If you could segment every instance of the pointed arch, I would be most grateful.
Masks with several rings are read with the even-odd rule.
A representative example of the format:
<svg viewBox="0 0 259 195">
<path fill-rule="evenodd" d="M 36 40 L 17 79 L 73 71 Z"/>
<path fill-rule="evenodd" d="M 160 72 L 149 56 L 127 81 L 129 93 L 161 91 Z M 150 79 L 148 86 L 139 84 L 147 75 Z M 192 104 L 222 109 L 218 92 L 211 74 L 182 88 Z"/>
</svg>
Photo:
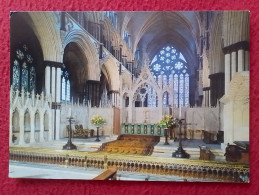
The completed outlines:
<svg viewBox="0 0 259 195">
<path fill-rule="evenodd" d="M 55 19 L 56 18 L 54 14 L 54 12 L 30 12 L 28 13 L 32 21 L 32 22 L 31 26 L 37 37 L 39 41 L 42 48 L 44 60 L 60 62 L 62 62 L 62 50 L 63 52 L 60 34 L 60 31 L 58 27 L 57 22 Z"/>
<path fill-rule="evenodd" d="M 119 91 L 120 85 L 120 77 L 118 67 L 117 60 L 113 57 L 110 55 L 107 59 L 102 66 L 102 70 L 104 70 L 105 75 L 106 73 L 106 78 L 108 79 L 109 87 L 110 85 L 110 90 Z"/>
<path fill-rule="evenodd" d="M 31 117 L 30 113 L 28 109 L 26 109 L 24 115 L 24 130 L 27 131 L 31 130 L 30 122 L 31 118 Z"/>
<path fill-rule="evenodd" d="M 20 113 L 18 109 L 19 108 L 15 108 L 13 113 L 12 116 L 12 130 L 13 134 L 15 132 L 20 132 L 20 125 L 19 123 Z"/>
<path fill-rule="evenodd" d="M 97 50 L 99 46 L 95 43 L 92 42 L 90 37 L 89 36 L 85 31 L 81 30 L 71 30 L 66 36 L 63 44 L 63 48 L 65 48 L 69 43 L 74 42 L 77 44 L 82 51 L 85 56 L 86 56 L 88 63 L 85 64 L 87 72 L 87 78 L 90 80 L 99 80 L 100 71 L 99 64 L 98 50 Z"/>
</svg>

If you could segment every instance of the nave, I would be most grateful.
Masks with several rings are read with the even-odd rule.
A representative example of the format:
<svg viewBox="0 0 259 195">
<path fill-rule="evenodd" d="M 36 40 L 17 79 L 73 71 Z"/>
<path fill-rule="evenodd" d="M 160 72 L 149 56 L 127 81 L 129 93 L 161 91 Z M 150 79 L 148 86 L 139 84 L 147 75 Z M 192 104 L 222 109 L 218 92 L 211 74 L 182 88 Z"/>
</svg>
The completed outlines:
<svg viewBox="0 0 259 195">
<path fill-rule="evenodd" d="M 146 12 L 118 11 L 58 12 L 14 12 L 10 20 L 10 125 L 9 133 L 10 163 L 16 162 L 38 164 L 51 164 L 69 167 L 73 166 L 102 169 L 114 174 L 113 167 L 118 171 L 164 175 L 195 175 L 199 178 L 206 177 L 235 178 L 230 181 L 249 182 L 249 52 L 249 12 L 243 11 L 170 11 L 162 12 L 156 11 Z M 164 121 L 168 116 L 171 121 Z"/>
</svg>

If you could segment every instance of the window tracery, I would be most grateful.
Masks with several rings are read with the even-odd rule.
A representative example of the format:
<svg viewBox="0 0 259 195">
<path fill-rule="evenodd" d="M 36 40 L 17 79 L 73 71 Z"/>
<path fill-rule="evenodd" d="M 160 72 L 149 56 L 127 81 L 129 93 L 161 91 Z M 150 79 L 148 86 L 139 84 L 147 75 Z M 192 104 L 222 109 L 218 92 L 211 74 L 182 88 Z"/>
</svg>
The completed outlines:
<svg viewBox="0 0 259 195">
<path fill-rule="evenodd" d="M 153 74 L 156 81 L 158 82 L 159 78 L 162 77 L 162 84 L 163 86 L 168 85 L 168 86 L 173 88 L 174 93 L 173 96 L 174 102 L 174 106 L 178 107 L 181 106 L 188 106 L 189 104 L 189 75 L 187 65 L 187 63 L 183 55 L 173 47 L 171 46 L 166 46 L 161 49 L 154 57 L 150 65 L 150 68 Z"/>
<path fill-rule="evenodd" d="M 61 81 L 61 101 L 62 101 L 65 102 L 63 101 L 69 102 L 70 100 L 70 84 L 69 75 L 68 71 L 64 69 L 62 72 Z"/>
<path fill-rule="evenodd" d="M 12 63 L 12 73 L 11 78 L 13 89 L 14 91 L 19 90 L 20 92 L 22 88 L 23 88 L 25 92 L 30 92 L 36 89 L 36 71 L 34 63 L 33 64 L 34 60 L 26 44 L 25 44 L 21 47 L 17 48 L 14 59 Z"/>
</svg>

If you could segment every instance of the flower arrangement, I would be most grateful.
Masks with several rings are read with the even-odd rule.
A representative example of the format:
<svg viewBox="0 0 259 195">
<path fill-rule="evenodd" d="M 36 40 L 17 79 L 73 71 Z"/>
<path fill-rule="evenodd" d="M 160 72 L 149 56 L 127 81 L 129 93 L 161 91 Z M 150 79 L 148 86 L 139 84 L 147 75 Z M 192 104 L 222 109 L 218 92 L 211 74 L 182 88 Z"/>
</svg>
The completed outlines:
<svg viewBox="0 0 259 195">
<path fill-rule="evenodd" d="M 91 119 L 91 123 L 96 126 L 100 126 L 104 124 L 106 122 L 105 119 L 104 119 L 100 116 L 95 116 Z"/>
<path fill-rule="evenodd" d="M 165 115 L 165 117 L 164 115 L 158 124 L 159 126 L 169 128 L 167 127 L 172 127 L 177 125 L 178 124 L 178 120 L 171 115 Z"/>
</svg>

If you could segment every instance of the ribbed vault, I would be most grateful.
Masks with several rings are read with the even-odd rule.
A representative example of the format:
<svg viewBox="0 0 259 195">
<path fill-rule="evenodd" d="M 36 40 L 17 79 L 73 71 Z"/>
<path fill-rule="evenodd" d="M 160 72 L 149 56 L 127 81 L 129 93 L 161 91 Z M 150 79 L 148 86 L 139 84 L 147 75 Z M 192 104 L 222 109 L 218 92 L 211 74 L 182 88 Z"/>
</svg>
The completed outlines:
<svg viewBox="0 0 259 195">
<path fill-rule="evenodd" d="M 172 45 L 182 53 L 185 57 L 187 61 L 190 66 L 189 68 L 191 75 L 194 71 L 197 66 L 196 62 L 197 52 L 197 44 L 199 40 L 201 32 L 200 31 L 199 17 L 200 17 L 198 13 L 185 11 L 183 12 L 134 12 L 134 14 L 128 13 L 120 16 L 124 17 L 124 19 L 121 23 L 121 33 L 126 30 L 131 35 L 133 43 L 133 53 L 137 48 L 142 50 L 143 52 L 147 53 L 151 60 L 157 52 L 165 45 Z"/>
</svg>

